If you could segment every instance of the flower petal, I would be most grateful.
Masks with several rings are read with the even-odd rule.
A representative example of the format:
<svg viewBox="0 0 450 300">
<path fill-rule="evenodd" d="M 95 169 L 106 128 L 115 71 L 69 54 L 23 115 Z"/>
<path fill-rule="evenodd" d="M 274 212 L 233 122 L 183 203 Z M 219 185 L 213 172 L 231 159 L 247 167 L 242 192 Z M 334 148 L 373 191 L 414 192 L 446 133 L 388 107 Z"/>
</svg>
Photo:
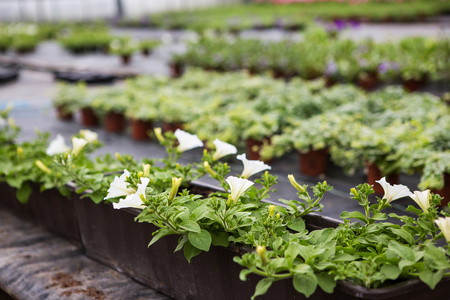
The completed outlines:
<svg viewBox="0 0 450 300">
<path fill-rule="evenodd" d="M 248 178 L 255 174 L 265 170 L 270 170 L 271 166 L 268 165 L 261 161 L 257 160 L 249 160 L 246 158 L 246 154 L 242 154 L 237 156 L 237 159 L 242 161 L 244 166 L 244 169 L 241 175 L 242 177 L 247 178 Z"/>
<path fill-rule="evenodd" d="M 215 139 L 213 142 L 214 146 L 215 144 L 216 149 L 215 153 L 213 155 L 213 160 L 217 160 L 223 157 L 228 155 L 237 153 L 237 148 L 233 145 L 222 141 L 218 139 Z"/>
<path fill-rule="evenodd" d="M 203 146 L 203 142 L 195 135 L 189 133 L 185 131 L 178 129 L 177 129 L 174 134 L 178 141 L 179 142 L 178 151 L 183 152 L 194 148 L 201 147 Z"/>
<path fill-rule="evenodd" d="M 50 142 L 50 143 L 46 151 L 47 155 L 51 155 L 50 156 L 58 154 L 65 153 L 70 151 L 70 147 L 65 144 L 65 140 L 63 136 L 59 134 L 58 134 L 56 138 Z"/>
<path fill-rule="evenodd" d="M 234 176 L 229 176 L 226 180 L 230 187 L 231 193 L 231 197 L 235 203 L 238 200 L 242 194 L 244 194 L 247 189 L 251 187 L 254 183 L 251 181 L 243 178 L 239 178 Z"/>
</svg>

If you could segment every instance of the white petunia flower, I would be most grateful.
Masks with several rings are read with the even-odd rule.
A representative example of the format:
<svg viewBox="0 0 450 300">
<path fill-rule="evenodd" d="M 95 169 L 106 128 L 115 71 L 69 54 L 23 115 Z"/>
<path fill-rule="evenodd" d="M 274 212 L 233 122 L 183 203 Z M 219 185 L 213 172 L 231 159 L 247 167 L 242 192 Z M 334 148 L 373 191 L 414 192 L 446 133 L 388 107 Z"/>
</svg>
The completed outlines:
<svg viewBox="0 0 450 300">
<path fill-rule="evenodd" d="M 234 176 L 229 176 L 226 180 L 230 187 L 231 191 L 231 198 L 235 203 L 239 199 L 241 195 L 245 193 L 246 190 L 251 187 L 254 183 L 251 181 L 243 178 L 239 178 Z"/>
<path fill-rule="evenodd" d="M 428 207 L 429 209 L 431 197 L 430 190 L 426 190 L 424 191 L 415 191 L 414 194 L 410 195 L 410 196 L 419 206 L 425 213 L 428 212 Z"/>
<path fill-rule="evenodd" d="M 388 183 L 385 178 L 386 177 L 384 177 L 379 180 L 375 181 L 378 183 L 382 186 L 383 189 L 385 194 L 384 193 L 383 199 L 387 200 L 386 204 L 388 204 L 393 201 L 400 198 L 412 195 L 408 187 L 400 184 L 394 184 L 393 186 Z"/>
<path fill-rule="evenodd" d="M 78 138 L 74 137 L 72 139 L 73 148 L 72 153 L 76 157 L 85 146 L 88 142 L 88 141 L 82 138 Z"/>
<path fill-rule="evenodd" d="M 237 152 L 237 148 L 233 145 L 222 141 L 218 139 L 215 139 L 213 142 L 214 146 L 215 144 L 216 149 L 215 153 L 213 155 L 213 159 L 216 160 L 217 160 L 225 156 L 232 154 L 236 154 Z"/>
<path fill-rule="evenodd" d="M 203 146 L 203 142 L 196 136 L 198 135 L 191 134 L 185 131 L 178 129 L 177 129 L 174 134 L 178 141 L 179 142 L 178 151 L 182 152 L 193 149 L 194 148 L 201 147 Z"/>
<path fill-rule="evenodd" d="M 253 175 L 262 171 L 271 169 L 271 166 L 270 166 L 266 164 L 262 161 L 256 160 L 249 160 L 246 158 L 246 154 L 241 154 L 237 156 L 237 159 L 242 161 L 244 166 L 244 169 L 241 175 L 244 178 L 248 178 Z"/>
<path fill-rule="evenodd" d="M 94 142 L 94 141 L 98 140 L 98 135 L 97 133 L 90 130 L 84 129 L 86 130 L 80 130 L 80 133 L 83 138 L 90 143 Z"/>
<path fill-rule="evenodd" d="M 70 147 L 65 144 L 65 140 L 63 136 L 59 134 L 58 134 L 56 138 L 50 142 L 50 143 L 46 151 L 47 155 L 51 155 L 50 156 L 54 155 L 68 152 L 71 150 Z"/>
<path fill-rule="evenodd" d="M 443 218 L 441 217 L 434 221 L 442 232 L 446 240 L 450 243 L 450 217 L 447 217 Z"/>
<path fill-rule="evenodd" d="M 108 195 L 103 199 L 105 200 L 110 198 L 114 198 L 123 196 L 127 196 L 132 194 L 136 192 L 135 188 L 128 187 L 128 183 L 126 182 L 126 178 L 131 175 L 129 171 L 125 169 L 123 174 L 119 177 L 116 176 L 114 180 L 110 185 L 109 189 L 108 190 Z"/>
<path fill-rule="evenodd" d="M 125 199 L 119 199 L 121 200 L 117 203 L 113 203 L 113 205 L 114 209 L 129 208 L 129 207 L 134 208 L 144 209 L 146 207 L 141 197 L 145 199 L 146 193 L 145 195 L 145 190 L 150 180 L 149 178 L 141 177 L 141 183 L 137 184 L 138 188 L 136 192 L 132 194 L 127 196 Z"/>
</svg>

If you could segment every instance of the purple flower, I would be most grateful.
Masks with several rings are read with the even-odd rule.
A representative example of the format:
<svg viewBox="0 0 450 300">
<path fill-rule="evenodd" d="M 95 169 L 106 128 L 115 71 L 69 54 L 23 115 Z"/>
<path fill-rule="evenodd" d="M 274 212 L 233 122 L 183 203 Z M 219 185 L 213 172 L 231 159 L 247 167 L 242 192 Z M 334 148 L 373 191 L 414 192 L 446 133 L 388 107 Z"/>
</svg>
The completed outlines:
<svg viewBox="0 0 450 300">
<path fill-rule="evenodd" d="M 383 74 L 387 72 L 390 68 L 390 66 L 389 62 L 383 62 L 378 66 L 378 70 L 380 74 Z"/>
<path fill-rule="evenodd" d="M 324 74 L 328 76 L 330 76 L 338 72 L 338 68 L 337 64 L 333 61 L 330 62 L 329 61 L 324 71 Z"/>
<path fill-rule="evenodd" d="M 347 25 L 345 20 L 344 20 L 339 19 L 334 21 L 334 24 L 337 30 L 340 31 L 346 28 Z"/>
<path fill-rule="evenodd" d="M 350 27 L 354 28 L 358 28 L 360 25 L 360 23 L 356 20 L 351 20 L 347 23 L 351 26 Z"/>
</svg>

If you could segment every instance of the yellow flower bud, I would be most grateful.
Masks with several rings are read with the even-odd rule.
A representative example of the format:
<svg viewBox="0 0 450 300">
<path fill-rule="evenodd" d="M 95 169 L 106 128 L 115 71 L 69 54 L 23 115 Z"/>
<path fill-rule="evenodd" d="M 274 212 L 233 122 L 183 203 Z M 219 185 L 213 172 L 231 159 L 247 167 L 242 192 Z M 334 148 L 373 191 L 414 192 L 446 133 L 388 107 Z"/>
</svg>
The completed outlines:
<svg viewBox="0 0 450 300">
<path fill-rule="evenodd" d="M 143 174 L 145 177 L 149 177 L 150 175 L 150 169 L 151 165 L 149 164 L 143 164 Z"/>
<path fill-rule="evenodd" d="M 350 190 L 351 194 L 352 195 L 356 197 L 358 194 L 357 190 L 355 188 L 351 188 L 351 192 Z"/>
<path fill-rule="evenodd" d="M 158 127 L 154 129 L 154 132 L 156 137 L 160 143 L 162 143 L 166 140 L 165 139 L 162 133 L 162 129 L 159 127 Z"/>
<path fill-rule="evenodd" d="M 289 173 L 288 178 L 292 186 L 297 189 L 300 193 L 304 193 L 305 191 L 305 190 L 301 185 L 297 183 L 293 175 Z"/>
<path fill-rule="evenodd" d="M 210 165 L 206 160 L 203 164 L 205 168 L 206 171 L 214 178 L 216 178 L 217 174 L 214 170 L 213 171 Z"/>
<path fill-rule="evenodd" d="M 35 163 L 37 167 L 43 171 L 48 174 L 50 174 L 53 172 L 40 160 L 36 160 Z"/>
<path fill-rule="evenodd" d="M 169 194 L 169 202 L 173 201 L 173 200 L 176 196 L 178 192 L 179 187 L 182 181 L 182 178 L 178 178 L 174 177 L 172 179 L 172 186 L 171 190 Z"/>
<path fill-rule="evenodd" d="M 139 171 L 138 174 L 138 178 L 140 178 L 144 176 L 144 173 L 141 171 Z"/>
<path fill-rule="evenodd" d="M 17 154 L 19 158 L 21 158 L 23 153 L 23 148 L 22 147 L 18 147 L 17 150 Z"/>
<path fill-rule="evenodd" d="M 277 213 L 276 216 L 277 219 L 280 219 L 281 216 L 280 213 Z"/>
<path fill-rule="evenodd" d="M 266 247 L 264 246 L 257 246 L 256 251 L 260 258 L 263 263 L 265 264 L 267 263 L 266 252 Z"/>
<path fill-rule="evenodd" d="M 275 212 L 275 205 L 270 205 L 269 208 L 269 216 L 272 217 L 274 216 Z"/>
</svg>

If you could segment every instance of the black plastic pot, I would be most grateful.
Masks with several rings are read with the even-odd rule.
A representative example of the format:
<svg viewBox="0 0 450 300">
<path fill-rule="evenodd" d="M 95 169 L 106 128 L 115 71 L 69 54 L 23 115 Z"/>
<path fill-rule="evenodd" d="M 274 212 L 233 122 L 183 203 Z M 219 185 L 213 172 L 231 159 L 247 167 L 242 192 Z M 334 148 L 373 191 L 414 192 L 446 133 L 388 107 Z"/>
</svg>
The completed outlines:
<svg viewBox="0 0 450 300">
<path fill-rule="evenodd" d="M 20 218 L 31 222 L 49 231 L 62 237 L 77 246 L 82 246 L 80 233 L 78 227 L 77 217 L 75 212 L 74 201 L 74 193 L 69 197 L 62 196 L 57 189 L 52 189 L 41 192 L 38 184 L 34 183 L 30 183 L 32 191 L 26 204 L 20 203 L 16 197 L 16 189 L 9 186 L 4 182 L 0 183 L 1 202 L 4 207 Z"/>
<path fill-rule="evenodd" d="M 71 83 L 76 83 L 81 81 L 87 84 L 109 84 L 114 82 L 117 76 L 107 74 L 89 73 L 84 72 L 66 71 L 55 71 L 54 74 L 54 79 Z"/>
<path fill-rule="evenodd" d="M 17 80 L 19 76 L 19 70 L 16 68 L 5 68 L 1 67 L 0 70 L 0 85 L 3 84 L 13 81 Z"/>
</svg>

